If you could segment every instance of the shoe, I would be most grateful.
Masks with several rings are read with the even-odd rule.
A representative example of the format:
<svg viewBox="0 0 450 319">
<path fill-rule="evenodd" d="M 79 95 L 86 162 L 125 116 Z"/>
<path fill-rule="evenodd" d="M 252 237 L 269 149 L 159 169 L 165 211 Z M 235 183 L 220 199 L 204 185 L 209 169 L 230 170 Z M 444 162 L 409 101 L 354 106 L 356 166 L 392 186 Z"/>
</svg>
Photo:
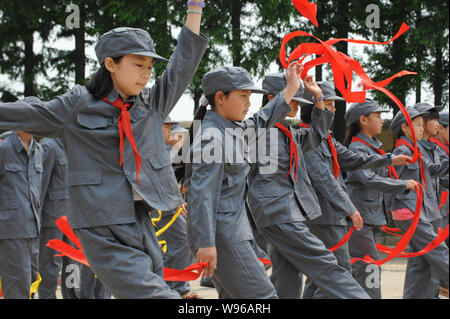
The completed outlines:
<svg viewBox="0 0 450 319">
<path fill-rule="evenodd" d="M 211 288 L 215 288 L 215 286 L 211 278 L 209 277 L 204 278 L 202 277 L 200 282 L 200 286 L 203 287 Z"/>
<path fill-rule="evenodd" d="M 196 293 L 189 291 L 186 292 L 181 294 L 182 299 L 204 299 L 202 298 Z"/>
</svg>

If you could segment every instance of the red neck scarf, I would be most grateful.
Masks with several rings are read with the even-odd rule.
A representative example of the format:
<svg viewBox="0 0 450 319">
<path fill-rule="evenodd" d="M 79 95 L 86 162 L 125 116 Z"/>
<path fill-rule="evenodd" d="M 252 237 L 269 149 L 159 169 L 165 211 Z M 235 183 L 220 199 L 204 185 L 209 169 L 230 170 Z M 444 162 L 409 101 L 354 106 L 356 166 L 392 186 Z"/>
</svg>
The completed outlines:
<svg viewBox="0 0 450 319">
<path fill-rule="evenodd" d="M 441 147 L 447 154 L 449 157 L 449 148 L 448 144 L 444 144 L 443 142 L 438 139 L 434 137 L 430 137 L 429 141 Z"/>
<path fill-rule="evenodd" d="M 333 174 L 336 180 L 338 177 L 340 172 L 340 168 L 337 157 L 337 152 L 335 146 L 333 142 L 331 132 L 327 137 L 327 141 L 331 152 L 332 154 L 333 170 Z M 311 127 L 308 124 L 302 123 L 301 122 L 300 127 L 309 128 Z"/>
<path fill-rule="evenodd" d="M 351 141 L 351 143 L 356 142 L 360 142 L 376 151 L 377 153 L 381 155 L 385 155 L 386 153 L 383 149 L 375 147 L 358 137 L 354 136 Z M 398 179 L 398 176 L 394 167 L 392 166 L 387 166 L 390 178 L 393 178 Z"/>
<path fill-rule="evenodd" d="M 297 146 L 289 129 L 285 127 L 282 123 L 278 122 L 274 126 L 281 130 L 284 134 L 288 137 L 290 145 L 290 167 L 287 175 L 288 177 L 292 170 L 292 164 L 293 158 L 295 162 L 294 181 L 296 182 L 297 171 L 298 167 L 298 153 Z"/>
<path fill-rule="evenodd" d="M 422 160 L 422 153 L 420 149 L 418 149 L 418 159 L 420 167 L 420 175 L 421 181 L 424 187 L 427 189 L 427 184 L 426 180 L 425 169 L 424 164 Z M 398 146 L 403 145 L 407 146 L 414 154 L 414 147 L 407 141 L 403 139 L 397 139 L 395 144 L 395 148 L 400 147 Z"/>
<path fill-rule="evenodd" d="M 140 170 L 141 164 L 141 159 L 137 149 L 131 126 L 130 115 L 127 108 L 132 105 L 129 103 L 123 103 L 119 95 L 115 102 L 110 102 L 107 98 L 103 97 L 104 101 L 120 109 L 121 113 L 118 119 L 118 124 L 120 139 L 120 167 L 123 163 L 124 136 L 126 136 L 130 143 L 132 147 L 134 153 L 136 164 L 136 179 L 140 185 L 140 182 L 138 176 Z"/>
</svg>

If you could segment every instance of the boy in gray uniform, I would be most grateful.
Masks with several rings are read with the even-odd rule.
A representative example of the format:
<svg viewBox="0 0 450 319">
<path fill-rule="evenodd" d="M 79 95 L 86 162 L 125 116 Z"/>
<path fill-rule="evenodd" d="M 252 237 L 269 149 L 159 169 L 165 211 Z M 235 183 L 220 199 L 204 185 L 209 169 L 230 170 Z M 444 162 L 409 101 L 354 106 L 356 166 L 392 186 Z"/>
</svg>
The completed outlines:
<svg viewBox="0 0 450 319">
<path fill-rule="evenodd" d="M 318 238 L 311 234 L 305 223 L 304 214 L 313 219 L 319 217 L 321 213 L 317 197 L 313 190 L 307 172 L 303 153 L 310 151 L 317 147 L 328 134 L 328 129 L 333 117 L 332 113 L 324 109 L 321 90 L 310 76 L 304 79 L 305 86 L 315 98 L 315 106 L 312 115 L 312 128 L 308 130 L 296 130 L 290 127 L 286 121 L 282 120 L 277 125 L 276 136 L 278 144 L 274 154 L 267 155 L 258 153 L 258 158 L 248 178 L 249 187 L 247 197 L 252 216 L 260 233 L 270 242 L 272 247 L 270 255 L 273 266 L 273 274 L 271 278 L 276 288 L 280 298 L 300 298 L 301 290 L 301 272 L 311 279 L 331 298 L 370 298 L 352 277 L 350 272 L 337 264 L 337 260 Z M 267 100 L 271 100 L 272 96 L 278 93 L 286 81 L 282 74 L 267 74 L 263 82 L 263 87 L 268 90 Z M 292 110 L 287 116 L 296 116 L 302 91 L 296 93 L 297 100 L 292 102 Z M 265 172 L 261 171 L 270 161 L 271 157 L 277 160 L 278 165 L 275 170 Z M 268 134 L 257 137 L 263 139 L 269 147 L 273 142 Z M 297 156 L 290 156 L 297 152 Z"/>
<path fill-rule="evenodd" d="M 168 61 L 155 53 L 153 41 L 145 30 L 133 28 L 117 28 L 101 36 L 96 46 L 96 52 L 101 68 L 87 87 L 76 85 L 72 91 L 43 104 L 19 102 L 11 103 L 0 103 L 0 128 L 16 127 L 39 136 L 62 137 L 66 150 L 69 168 L 70 220 L 92 270 L 111 293 L 117 298 L 180 298 L 180 294 L 169 288 L 163 279 L 162 255 L 148 213 L 152 207 L 167 211 L 175 208 L 183 203 L 173 172 L 162 135 L 162 123 L 171 111 L 191 80 L 208 43 L 207 39 L 200 35 L 201 7 L 190 5 L 189 9 L 196 11 L 187 13 L 186 25 L 180 31 L 177 46 L 166 69 L 151 88 L 145 87 L 150 78 L 153 61 Z M 133 190 L 144 199 L 135 203 L 133 199 Z"/>
<path fill-rule="evenodd" d="M 439 219 L 440 215 L 435 204 L 427 194 L 427 187 L 430 187 L 432 176 L 443 176 L 448 173 L 448 159 L 439 164 L 429 162 L 423 154 L 416 162 L 407 166 L 395 166 L 399 178 L 405 180 L 413 179 L 423 184 L 423 202 L 419 222 L 410 243 L 412 253 L 419 251 L 437 237 L 432 222 Z M 442 281 L 444 288 L 448 288 L 449 273 L 448 254 L 448 247 L 442 243 L 426 254 L 408 259 L 405 279 L 403 299 L 435 298 L 436 292 L 432 289 L 434 285 L 429 285 L 433 277 Z M 404 232 L 410 227 L 413 218 L 417 200 L 415 192 L 410 192 L 406 194 L 386 194 L 386 203 L 396 225 Z M 392 154 L 403 154 L 412 155 L 413 144 L 411 131 L 403 114 L 399 112 L 392 121 L 390 127 L 396 138 L 396 146 Z M 412 121 L 416 137 L 419 141 L 423 135 L 423 115 L 429 113 L 408 107 L 407 111 Z"/>
<path fill-rule="evenodd" d="M 384 193 L 403 194 L 413 191 L 417 182 L 413 180 L 400 180 L 388 178 L 385 167 L 373 167 L 369 169 L 351 171 L 347 171 L 346 184 L 350 198 L 362 216 L 364 225 L 361 231 L 353 233 L 349 240 L 350 257 L 362 258 L 368 254 L 375 260 L 380 260 L 380 255 L 376 246 L 377 240 L 382 230 L 381 226 L 387 223 L 385 214 Z M 386 111 L 380 107 L 378 103 L 368 98 L 365 102 L 352 104 L 348 110 L 345 117 L 347 124 L 350 128 L 350 132 L 345 143 L 350 150 L 359 155 L 372 156 L 376 154 L 391 154 L 384 152 L 382 143 L 375 136 L 381 133 L 383 122 L 380 114 Z M 352 272 L 354 277 L 363 288 L 375 299 L 381 299 L 381 267 L 356 260 L 352 265 Z"/>
<path fill-rule="evenodd" d="M 30 299 L 30 285 L 38 279 L 38 264 L 40 221 L 40 198 L 42 175 L 42 147 L 34 140 L 33 136 L 21 131 L 12 131 L 10 135 L 0 143 L 0 275 L 4 299 Z"/>
<path fill-rule="evenodd" d="M 424 125 L 423 139 L 418 140 L 418 146 L 422 152 L 424 158 L 431 163 L 438 164 L 440 163 L 440 158 L 437 145 L 429 140 L 438 133 L 439 123 L 438 121 L 439 117 L 439 112 L 437 108 L 427 103 L 420 102 L 412 106 L 420 112 L 429 112 L 423 115 Z M 438 228 L 442 226 L 442 215 L 440 209 L 438 209 L 440 201 L 440 189 L 441 183 L 445 183 L 445 179 L 438 176 L 433 176 L 429 179 L 427 179 L 427 188 L 424 192 L 424 198 L 426 195 L 428 203 L 432 203 L 430 207 L 436 207 L 439 213 L 438 216 L 439 218 L 431 222 L 436 233 L 438 232 Z M 432 276 L 430 283 L 430 293 L 433 298 L 438 298 L 440 285 L 439 280 L 436 276 Z M 430 279 L 424 278 L 425 282 Z"/>
<path fill-rule="evenodd" d="M 432 143 L 437 144 L 437 150 L 439 155 L 440 161 L 442 161 L 449 158 L 449 112 L 443 112 L 445 111 L 439 113 L 439 123 L 438 132 L 436 136 L 429 139 Z M 439 186 L 438 201 L 440 206 L 440 211 L 442 219 L 440 228 L 445 228 L 449 222 L 449 189 L 440 183 L 439 182 Z M 448 248 L 449 239 L 447 237 L 446 242 Z"/>
<path fill-rule="evenodd" d="M 193 142 L 192 151 L 194 156 L 192 164 L 192 174 L 188 181 L 189 196 L 188 203 L 187 225 L 189 245 L 198 262 L 209 262 L 207 271 L 212 278 L 220 299 L 243 298 L 249 299 L 276 298 L 276 292 L 265 271 L 263 264 L 259 262 L 253 248 L 253 237 L 246 212 L 245 201 L 246 178 L 250 169 L 248 150 L 244 142 L 244 131 L 254 135 L 254 130 L 270 127 L 280 120 L 290 109 L 288 104 L 300 85 L 299 68 L 297 63 L 292 63 L 287 71 L 290 81 L 283 92 L 277 95 L 269 105 L 244 121 L 245 116 L 250 105 L 249 97 L 252 92 L 261 93 L 266 92 L 256 87 L 245 68 L 235 67 L 222 67 L 206 73 L 202 81 L 203 91 L 213 110 L 207 111 Z"/>
<path fill-rule="evenodd" d="M 308 173 L 315 191 L 318 197 L 322 215 L 314 220 L 308 220 L 307 224 L 313 234 L 323 241 L 326 247 L 330 248 L 337 244 L 346 234 L 348 230 L 347 223 L 347 217 L 351 220 L 356 230 L 352 234 L 352 238 L 359 235 L 366 225 L 367 221 L 360 209 L 356 207 L 349 196 L 341 171 L 354 171 L 358 174 L 363 169 L 379 167 L 380 170 L 384 170 L 386 166 L 391 164 L 391 160 L 398 164 L 412 158 L 402 156 L 393 159 L 391 154 L 382 155 L 375 153 L 358 153 L 345 147 L 334 139 L 330 133 L 314 151 L 304 154 Z M 318 82 L 324 95 L 325 108 L 331 112 L 335 113 L 334 100 L 344 100 L 336 95 L 334 87 L 329 82 Z M 352 267 L 350 260 L 349 243 L 346 243 L 333 252 L 340 265 L 352 272 Z M 303 294 L 303 298 L 323 298 L 324 294 L 308 279 Z M 311 118 L 311 107 L 303 106 L 301 112 L 302 121 L 308 125 Z M 366 104 L 368 108 L 364 111 L 379 112 L 380 106 L 372 104 Z M 406 182 L 395 182 L 400 185 L 404 191 Z M 364 288 L 364 282 L 356 280 Z M 312 96 L 305 96 L 308 100 L 312 100 Z M 372 299 L 377 297 L 371 294 Z M 371 223 L 370 217 L 367 223 Z"/>
</svg>

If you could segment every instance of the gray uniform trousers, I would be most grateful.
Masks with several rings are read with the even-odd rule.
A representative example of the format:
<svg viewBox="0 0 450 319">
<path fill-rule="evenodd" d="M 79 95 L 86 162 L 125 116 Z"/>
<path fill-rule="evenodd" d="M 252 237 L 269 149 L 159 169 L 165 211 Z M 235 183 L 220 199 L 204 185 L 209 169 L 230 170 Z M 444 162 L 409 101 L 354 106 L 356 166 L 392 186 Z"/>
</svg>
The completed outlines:
<svg viewBox="0 0 450 319">
<path fill-rule="evenodd" d="M 164 298 L 179 299 L 181 295 L 169 287 L 163 279 L 163 259 L 151 220 L 148 214 L 151 208 L 142 201 L 135 202 L 135 214 L 136 222 L 132 223 L 79 229 L 75 230 L 86 253 L 91 268 L 94 273 L 101 274 L 100 280 L 115 298 L 132 299 L 140 298 L 145 299 L 159 299 Z"/>
<path fill-rule="evenodd" d="M 218 294 L 219 299 L 273 299 L 277 298 L 276 292 L 267 275 L 263 264 L 259 261 L 254 249 L 254 244 L 253 240 L 247 240 L 233 243 L 217 248 L 217 268 L 214 272 L 212 279 Z"/>
<path fill-rule="evenodd" d="M 381 259 L 379 252 L 376 248 L 376 242 L 382 232 L 381 226 L 364 224 L 362 231 L 354 231 L 349 241 L 350 256 L 358 258 L 362 258 L 367 255 L 369 255 L 375 260 Z M 351 264 L 353 276 L 357 281 L 369 294 L 374 299 L 381 299 L 381 268 L 373 264 L 369 264 L 359 261 Z M 368 265 L 372 265 L 369 268 Z"/>
<path fill-rule="evenodd" d="M 449 280 L 449 254 L 448 247 L 442 243 L 431 251 L 421 256 L 408 258 L 408 262 L 406 272 L 403 297 L 405 299 L 427 299 L 436 297 L 436 290 L 439 286 L 436 287 L 436 279 L 441 280 L 444 287 L 448 288 Z M 430 222 L 425 222 L 420 220 L 415 232 L 411 239 L 410 244 L 411 247 L 410 252 L 416 252 L 422 249 L 437 236 L 433 226 Z M 410 227 L 412 219 L 402 221 L 394 220 L 395 224 L 404 232 Z"/>
<path fill-rule="evenodd" d="M 0 275 L 2 286 L 3 295 L 5 299 L 26 299 L 30 298 L 30 290 L 31 284 L 37 280 L 38 270 L 38 265 L 39 243 L 38 238 L 17 238 L 13 239 L 0 239 L 0 250 L 1 254 L 0 263 Z"/>
<path fill-rule="evenodd" d="M 312 234 L 322 241 L 327 249 L 332 247 L 337 244 L 336 239 L 344 237 L 347 232 L 347 226 L 341 225 L 324 225 L 307 223 L 308 226 Z M 302 299 L 325 299 L 329 298 L 328 295 L 323 292 L 313 283 L 312 278 L 308 277 L 305 284 L 305 288 L 303 292 Z M 347 242 L 338 249 L 333 252 L 338 264 L 339 265 L 351 272 L 352 270 L 352 266 L 350 260 L 349 246 Z M 355 230 L 352 235 L 353 236 L 356 232 Z"/>
<path fill-rule="evenodd" d="M 165 240 L 167 244 L 167 251 L 163 255 L 163 259 L 164 267 L 181 270 L 192 264 L 194 260 L 187 244 L 186 225 L 186 220 L 184 216 L 179 215 L 172 225 L 163 233 L 158 238 L 158 240 Z M 173 289 L 182 294 L 190 291 L 191 287 L 188 281 L 184 282 L 180 281 L 168 281 L 167 284 Z M 169 223 L 175 212 L 163 212 L 161 220 L 156 225 L 156 230 L 160 229 L 168 223 Z M 158 216 L 157 212 L 153 211 L 152 214 L 152 218 Z"/>
<path fill-rule="evenodd" d="M 58 252 L 46 246 L 49 240 L 56 239 L 62 240 L 64 236 L 60 229 L 55 226 L 53 227 L 42 227 L 41 230 L 39 240 L 39 272 L 42 280 L 39 286 L 38 295 L 39 299 L 56 299 L 56 293 L 57 285 L 62 259 L 61 257 L 54 257 Z"/>
<path fill-rule="evenodd" d="M 332 252 L 328 250 L 322 242 L 310 232 L 304 222 L 299 221 L 265 227 L 260 229 L 261 233 L 266 237 L 273 247 L 271 257 L 275 254 L 279 254 L 280 259 L 284 259 L 281 265 L 296 271 L 285 271 L 283 284 L 290 284 L 297 281 L 299 272 L 303 273 L 309 278 L 325 293 L 331 298 L 344 299 L 370 299 L 369 295 L 358 284 L 354 279 L 349 271 L 338 265 L 337 261 Z"/>
</svg>

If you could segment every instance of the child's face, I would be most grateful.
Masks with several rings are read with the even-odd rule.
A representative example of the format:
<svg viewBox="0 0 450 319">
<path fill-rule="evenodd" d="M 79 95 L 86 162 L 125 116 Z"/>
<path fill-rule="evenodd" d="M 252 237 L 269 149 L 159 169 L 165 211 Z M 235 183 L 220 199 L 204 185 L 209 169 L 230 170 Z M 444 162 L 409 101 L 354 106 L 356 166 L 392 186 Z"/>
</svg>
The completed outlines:
<svg viewBox="0 0 450 319">
<path fill-rule="evenodd" d="M 144 56 L 128 54 L 121 59 L 119 63 L 114 63 L 111 58 L 112 63 L 107 63 L 105 60 L 105 65 L 110 72 L 113 80 L 114 86 L 118 92 L 127 96 L 137 96 L 147 84 L 152 74 L 153 58 Z"/>
<path fill-rule="evenodd" d="M 334 113 L 336 111 L 335 104 L 335 100 L 324 100 L 323 102 L 326 109 Z"/>
<path fill-rule="evenodd" d="M 413 127 L 416 139 L 417 140 L 419 140 L 423 138 L 424 128 L 424 122 L 422 116 L 418 116 L 413 119 L 412 120 Z M 412 135 L 409 127 L 407 123 L 403 123 L 402 126 L 403 133 L 410 139 L 412 139 Z"/>
<path fill-rule="evenodd" d="M 429 136 L 434 136 L 438 133 L 439 125 L 438 119 L 430 119 L 426 121 L 424 129 L 424 133 L 428 135 Z"/>
<path fill-rule="evenodd" d="M 243 121 L 249 109 L 250 105 L 250 101 L 249 99 L 251 94 L 251 90 L 232 90 L 227 96 L 223 94 L 217 95 L 216 93 L 216 106 L 217 112 L 225 118 L 230 121 Z"/>
<path fill-rule="evenodd" d="M 166 123 L 162 125 L 163 130 L 163 134 L 164 138 L 166 144 L 169 144 L 171 138 L 172 124 L 170 123 Z"/>
<path fill-rule="evenodd" d="M 295 117 L 299 109 L 299 107 L 300 105 L 298 101 L 291 100 L 291 102 L 289 104 L 290 108 L 291 106 L 291 111 L 285 116 L 289 117 Z"/>
<path fill-rule="evenodd" d="M 444 127 L 443 125 L 439 124 L 438 133 L 439 138 L 445 142 L 445 143 L 449 143 L 449 128 L 450 126 Z"/>
<path fill-rule="evenodd" d="M 381 117 L 381 112 L 373 112 L 366 116 L 366 123 L 365 121 L 366 128 L 373 136 L 381 133 L 383 126 L 383 120 Z"/>
</svg>

